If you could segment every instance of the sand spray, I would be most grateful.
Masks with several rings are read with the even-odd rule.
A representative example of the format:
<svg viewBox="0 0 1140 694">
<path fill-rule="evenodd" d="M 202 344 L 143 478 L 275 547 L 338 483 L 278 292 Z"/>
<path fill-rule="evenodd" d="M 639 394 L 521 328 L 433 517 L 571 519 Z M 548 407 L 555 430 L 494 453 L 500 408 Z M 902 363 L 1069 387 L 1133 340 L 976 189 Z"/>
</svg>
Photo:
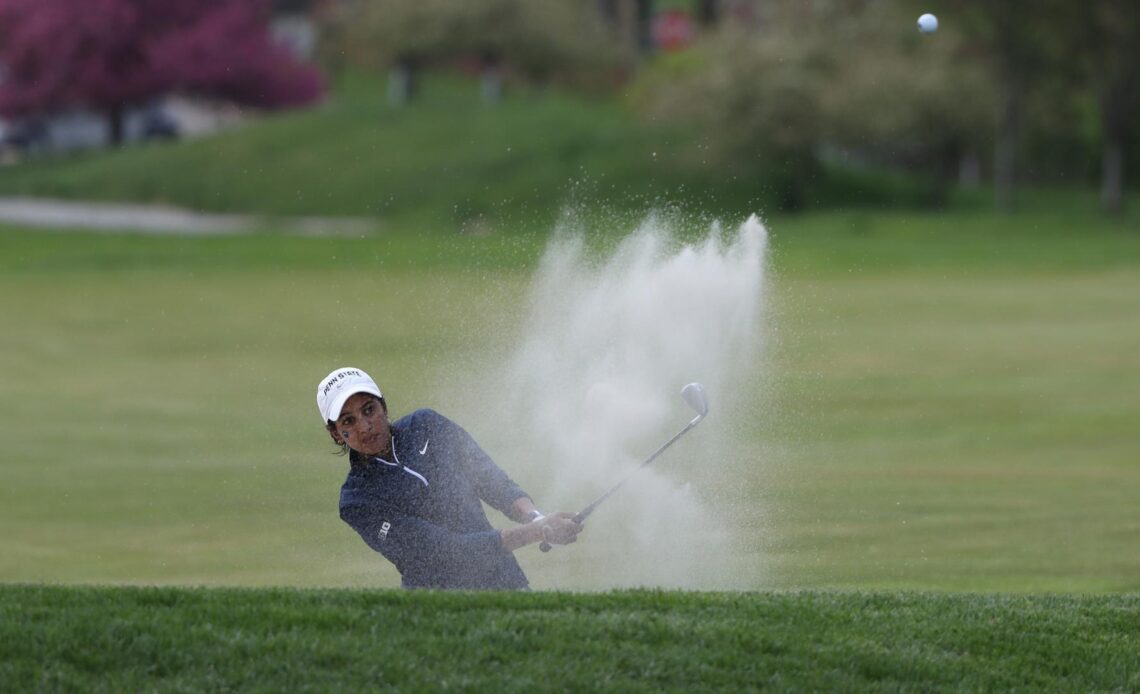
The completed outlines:
<svg viewBox="0 0 1140 694">
<path fill-rule="evenodd" d="M 742 467 L 740 431 L 748 428 L 751 377 L 764 346 L 764 312 L 767 230 L 755 215 L 733 231 L 712 224 L 705 238 L 695 243 L 680 243 L 665 220 L 651 216 L 604 257 L 588 250 L 583 235 L 566 229 L 555 234 L 533 279 L 523 315 L 514 318 L 519 333 L 504 357 L 465 377 L 465 392 L 496 395 L 478 407 L 465 406 L 462 420 L 507 471 L 529 491 L 543 511 L 577 511 L 625 477 L 695 415 L 678 395 L 685 383 L 702 382 L 712 408 L 707 418 L 650 466 L 639 471 L 592 515 L 578 543 L 542 555 L 532 547 L 516 553 L 536 588 L 583 590 L 644 586 L 690 589 L 754 588 L 764 581 L 753 564 L 742 574 L 734 549 L 741 541 L 733 510 L 718 497 Z"/>
</svg>

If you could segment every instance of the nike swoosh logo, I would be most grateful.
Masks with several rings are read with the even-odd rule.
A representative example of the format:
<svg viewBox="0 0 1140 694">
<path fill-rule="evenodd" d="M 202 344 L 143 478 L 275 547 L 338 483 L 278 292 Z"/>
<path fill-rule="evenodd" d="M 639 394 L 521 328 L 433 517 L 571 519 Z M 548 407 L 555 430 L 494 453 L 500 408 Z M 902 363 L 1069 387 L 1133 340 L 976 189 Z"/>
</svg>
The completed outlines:
<svg viewBox="0 0 1140 694">
<path fill-rule="evenodd" d="M 430 440 L 425 442 L 424 446 L 419 452 L 420 455 L 425 455 L 428 448 L 428 444 L 430 443 Z"/>
</svg>

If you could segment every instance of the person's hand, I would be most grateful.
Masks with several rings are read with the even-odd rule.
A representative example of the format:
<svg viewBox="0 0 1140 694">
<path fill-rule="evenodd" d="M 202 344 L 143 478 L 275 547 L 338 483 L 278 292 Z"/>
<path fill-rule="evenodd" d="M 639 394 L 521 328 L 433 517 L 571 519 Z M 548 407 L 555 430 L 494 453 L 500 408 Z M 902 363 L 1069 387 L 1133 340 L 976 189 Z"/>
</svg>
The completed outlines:
<svg viewBox="0 0 1140 694">
<path fill-rule="evenodd" d="M 534 521 L 533 524 L 539 525 L 543 542 L 550 544 L 570 544 L 576 541 L 578 535 L 583 529 L 582 524 L 574 521 L 575 514 L 570 512 L 559 512 Z"/>
<path fill-rule="evenodd" d="M 529 523 L 506 528 L 500 531 L 501 542 L 504 549 L 511 552 L 538 541 L 543 552 L 550 551 L 552 544 L 569 544 L 574 542 L 584 526 L 574 521 L 575 514 L 568 512 L 561 512 L 536 519 Z"/>
</svg>

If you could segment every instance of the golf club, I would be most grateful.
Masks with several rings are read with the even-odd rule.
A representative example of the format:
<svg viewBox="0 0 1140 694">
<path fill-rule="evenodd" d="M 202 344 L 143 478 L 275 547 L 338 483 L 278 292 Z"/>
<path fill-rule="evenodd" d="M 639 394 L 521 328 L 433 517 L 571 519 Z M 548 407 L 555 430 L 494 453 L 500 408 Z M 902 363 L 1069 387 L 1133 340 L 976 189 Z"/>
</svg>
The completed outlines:
<svg viewBox="0 0 1140 694">
<path fill-rule="evenodd" d="M 681 395 L 686 404 L 698 414 L 685 427 L 660 447 L 633 471 L 612 488 L 592 502 L 574 516 L 573 520 L 577 523 L 581 523 L 604 501 L 619 489 L 635 474 L 640 470 L 651 463 L 682 436 L 699 423 L 708 414 L 708 405 L 703 387 L 700 383 L 692 382 L 683 387 Z M 540 544 L 541 551 L 548 552 L 552 546 L 545 541 Z"/>
</svg>

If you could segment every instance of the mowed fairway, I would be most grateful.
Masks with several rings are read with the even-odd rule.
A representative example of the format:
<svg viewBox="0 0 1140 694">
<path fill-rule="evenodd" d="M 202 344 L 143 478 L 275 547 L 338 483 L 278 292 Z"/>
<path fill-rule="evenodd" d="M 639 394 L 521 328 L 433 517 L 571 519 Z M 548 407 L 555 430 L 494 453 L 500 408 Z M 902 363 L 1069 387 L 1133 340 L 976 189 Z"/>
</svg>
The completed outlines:
<svg viewBox="0 0 1140 694">
<path fill-rule="evenodd" d="M 819 311 L 807 312 L 785 358 L 782 424 L 787 498 L 777 498 L 782 576 L 792 584 L 1034 591 L 1140 590 L 1140 511 L 1135 501 L 1140 493 L 1140 274 L 1120 271 L 1102 274 L 959 279 L 877 278 L 789 283 L 785 290 L 811 296 Z"/>
<path fill-rule="evenodd" d="M 336 497 L 346 463 L 330 453 L 312 405 L 314 383 L 336 364 L 375 365 L 398 412 L 431 405 L 463 419 L 465 414 L 433 399 L 458 372 L 510 351 L 511 328 L 522 307 L 542 238 L 377 235 L 362 239 L 305 239 L 266 235 L 220 239 L 93 236 L 7 230 L 0 233 L 0 556 L 0 582 L 333 586 L 394 586 L 398 578 L 336 518 Z M 732 413 L 738 456 L 698 479 L 680 463 L 671 469 L 679 484 L 692 480 L 732 521 L 736 547 L 730 584 L 757 589 L 803 587 L 1095 592 L 1140 591 L 1140 234 L 1111 224 L 1074 235 L 1032 232 L 1036 221 L 1009 222 L 1011 233 L 995 238 L 933 217 L 894 217 L 863 219 L 875 232 L 853 235 L 843 218 L 807 217 L 775 222 L 767 338 L 755 371 L 738 379 L 751 406 Z M 535 587 L 605 588 L 606 575 L 575 561 L 572 548 L 543 563 L 535 550 L 522 558 Z M 582 541 L 621 547 L 621 534 L 599 522 Z M 527 480 L 540 496 L 542 480 Z"/>
</svg>

